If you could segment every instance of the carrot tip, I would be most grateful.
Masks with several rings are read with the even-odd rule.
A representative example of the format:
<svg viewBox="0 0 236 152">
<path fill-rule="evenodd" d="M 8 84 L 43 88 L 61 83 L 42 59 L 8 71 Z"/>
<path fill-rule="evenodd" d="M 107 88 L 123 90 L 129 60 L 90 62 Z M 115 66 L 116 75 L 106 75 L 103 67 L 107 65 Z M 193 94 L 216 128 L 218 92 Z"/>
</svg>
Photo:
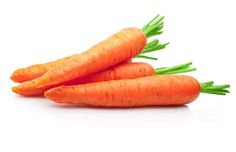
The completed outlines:
<svg viewBox="0 0 236 152">
<path fill-rule="evenodd" d="M 49 90 L 50 91 L 46 91 L 44 94 L 44 98 L 45 96 L 46 98 L 51 100 L 54 101 L 52 96 L 52 92 Z"/>
<path fill-rule="evenodd" d="M 18 90 L 16 86 L 15 86 L 11 88 L 13 92 L 18 94 Z"/>
<path fill-rule="evenodd" d="M 24 77 L 22 77 L 22 70 L 25 70 L 22 68 L 20 69 L 18 69 L 15 71 L 10 75 L 10 79 L 15 82 L 21 82 L 19 83 L 26 81 Z"/>
<path fill-rule="evenodd" d="M 56 87 L 58 88 L 54 88 L 49 90 L 44 93 L 44 96 L 49 99 L 55 102 L 59 102 L 60 101 L 56 100 L 55 101 L 56 97 L 60 96 L 61 92 L 61 91 L 60 87 Z"/>
<path fill-rule="evenodd" d="M 13 73 L 10 75 L 10 79 L 15 82 L 19 82 L 18 81 L 17 77 L 15 73 Z"/>
</svg>

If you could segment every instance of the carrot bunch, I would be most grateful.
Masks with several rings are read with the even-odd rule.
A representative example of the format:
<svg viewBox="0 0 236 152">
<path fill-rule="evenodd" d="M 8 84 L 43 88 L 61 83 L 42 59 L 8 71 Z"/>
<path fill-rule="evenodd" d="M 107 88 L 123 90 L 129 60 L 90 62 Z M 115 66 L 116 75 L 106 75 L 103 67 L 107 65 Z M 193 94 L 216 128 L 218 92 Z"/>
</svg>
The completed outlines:
<svg viewBox="0 0 236 152">
<path fill-rule="evenodd" d="M 228 91 L 229 85 L 213 85 L 213 81 L 209 82 L 200 83 L 194 78 L 189 76 L 173 75 L 188 72 L 197 70 L 190 67 L 192 62 L 169 67 L 164 67 L 155 69 L 149 64 L 142 62 L 132 62 L 132 58 L 143 58 L 156 60 L 157 58 L 146 55 L 147 53 L 163 49 L 170 43 L 160 44 L 158 39 L 148 40 L 151 38 L 161 34 L 164 23 L 163 21 L 164 17 L 157 15 L 141 29 L 135 28 L 126 28 L 114 34 L 80 54 L 73 55 L 47 63 L 35 64 L 25 68 L 18 69 L 11 74 L 11 79 L 19 84 L 11 89 L 16 93 L 25 96 L 35 96 L 42 95 L 58 103 L 75 104 L 81 105 L 82 104 L 93 106 L 114 107 L 126 107 L 164 105 L 180 105 L 189 103 L 196 99 L 201 92 L 205 93 L 225 95 Z"/>
</svg>

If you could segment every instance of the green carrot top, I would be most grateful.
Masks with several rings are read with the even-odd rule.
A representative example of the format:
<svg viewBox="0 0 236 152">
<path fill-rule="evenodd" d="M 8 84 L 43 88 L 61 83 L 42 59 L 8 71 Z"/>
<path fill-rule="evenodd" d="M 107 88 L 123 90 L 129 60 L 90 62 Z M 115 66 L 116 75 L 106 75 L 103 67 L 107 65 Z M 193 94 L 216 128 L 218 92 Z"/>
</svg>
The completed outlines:
<svg viewBox="0 0 236 152">
<path fill-rule="evenodd" d="M 227 93 L 231 93 L 226 89 L 231 87 L 230 86 L 229 84 L 221 85 L 214 85 L 214 81 L 207 81 L 209 82 L 204 82 L 200 84 L 201 86 L 201 92 L 204 93 L 213 94 L 222 95 L 226 95 Z"/>
</svg>

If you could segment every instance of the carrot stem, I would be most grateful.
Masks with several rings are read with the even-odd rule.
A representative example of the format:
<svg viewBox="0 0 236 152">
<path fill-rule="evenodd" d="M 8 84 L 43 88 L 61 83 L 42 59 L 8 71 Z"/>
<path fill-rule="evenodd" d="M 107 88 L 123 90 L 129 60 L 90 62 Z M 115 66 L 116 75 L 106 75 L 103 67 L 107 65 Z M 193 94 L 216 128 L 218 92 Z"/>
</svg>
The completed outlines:
<svg viewBox="0 0 236 152">
<path fill-rule="evenodd" d="M 158 43 L 160 42 L 156 39 L 155 39 L 151 41 L 147 43 L 147 44 L 143 51 L 140 53 L 142 55 L 138 55 L 134 58 L 143 58 L 153 60 L 157 60 L 157 58 L 153 57 L 151 57 L 144 55 L 143 54 L 156 51 L 160 50 L 165 48 L 169 43 L 161 44 Z"/>
<path fill-rule="evenodd" d="M 159 40 L 157 39 L 155 39 L 147 43 L 145 48 L 143 49 L 145 49 L 156 46 L 157 44 L 158 46 Z"/>
<path fill-rule="evenodd" d="M 223 85 L 214 85 L 214 81 L 207 81 L 209 82 L 204 82 L 200 84 L 201 88 L 201 92 L 204 93 L 212 94 L 221 95 L 226 95 L 227 93 L 231 93 L 226 89 L 231 87 L 230 86 L 230 85 L 227 84 Z"/>
<path fill-rule="evenodd" d="M 196 71 L 197 68 L 188 68 L 190 69 L 187 68 L 185 69 L 183 69 L 175 70 L 163 73 L 164 74 L 178 74 L 185 73 L 189 72 Z"/>
<path fill-rule="evenodd" d="M 156 15 L 154 18 L 145 25 L 143 26 L 142 30 L 145 34 L 147 38 L 149 38 L 153 36 L 160 35 L 164 26 L 164 22 L 163 21 L 164 17 L 159 15 Z M 140 54 L 142 54 L 151 52 L 160 50 L 165 48 L 169 43 L 161 44 L 160 45 L 158 40 L 153 40 L 149 42 L 144 49 Z M 156 60 L 156 58 L 147 56 L 139 55 L 135 58 L 142 58 Z"/>
<path fill-rule="evenodd" d="M 151 52 L 163 49 L 170 43 L 166 43 L 164 44 L 157 44 L 146 48 L 145 46 L 144 50 L 139 54 L 142 54 Z"/>
<path fill-rule="evenodd" d="M 162 33 L 162 29 L 164 25 L 163 18 L 164 20 L 164 17 L 159 15 L 157 15 L 142 28 L 142 31 L 146 34 L 147 38 L 157 35 L 160 35 Z"/>
<path fill-rule="evenodd" d="M 155 74 L 176 74 L 189 72 L 194 71 L 197 69 L 195 68 L 190 68 L 190 65 L 192 65 L 192 62 L 190 62 L 182 64 L 169 67 L 163 67 L 155 69 Z"/>
<path fill-rule="evenodd" d="M 153 60 L 157 60 L 158 58 L 148 56 L 144 55 L 138 55 L 134 58 L 141 58 Z"/>
<path fill-rule="evenodd" d="M 159 14 L 157 15 L 146 24 L 142 29 L 143 30 L 144 30 L 153 22 L 160 16 Z"/>
</svg>

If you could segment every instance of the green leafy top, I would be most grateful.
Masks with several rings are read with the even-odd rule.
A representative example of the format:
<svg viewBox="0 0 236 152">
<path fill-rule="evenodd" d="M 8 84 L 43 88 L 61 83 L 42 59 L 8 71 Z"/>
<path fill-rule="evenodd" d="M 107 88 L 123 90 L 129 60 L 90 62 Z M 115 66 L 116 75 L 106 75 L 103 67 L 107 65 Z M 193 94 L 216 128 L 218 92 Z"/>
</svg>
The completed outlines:
<svg viewBox="0 0 236 152">
<path fill-rule="evenodd" d="M 200 84 L 201 86 L 201 92 L 204 93 L 213 94 L 222 95 L 226 95 L 227 93 L 231 93 L 226 89 L 231 87 L 230 86 L 230 85 L 227 84 L 223 85 L 214 85 L 214 81 L 207 81 L 209 82 L 204 82 Z"/>
<path fill-rule="evenodd" d="M 147 38 L 157 35 L 161 34 L 163 32 L 161 31 L 164 25 L 163 18 L 164 20 L 164 17 L 159 15 L 156 16 L 143 27 L 142 30 L 146 35 Z"/>
</svg>

